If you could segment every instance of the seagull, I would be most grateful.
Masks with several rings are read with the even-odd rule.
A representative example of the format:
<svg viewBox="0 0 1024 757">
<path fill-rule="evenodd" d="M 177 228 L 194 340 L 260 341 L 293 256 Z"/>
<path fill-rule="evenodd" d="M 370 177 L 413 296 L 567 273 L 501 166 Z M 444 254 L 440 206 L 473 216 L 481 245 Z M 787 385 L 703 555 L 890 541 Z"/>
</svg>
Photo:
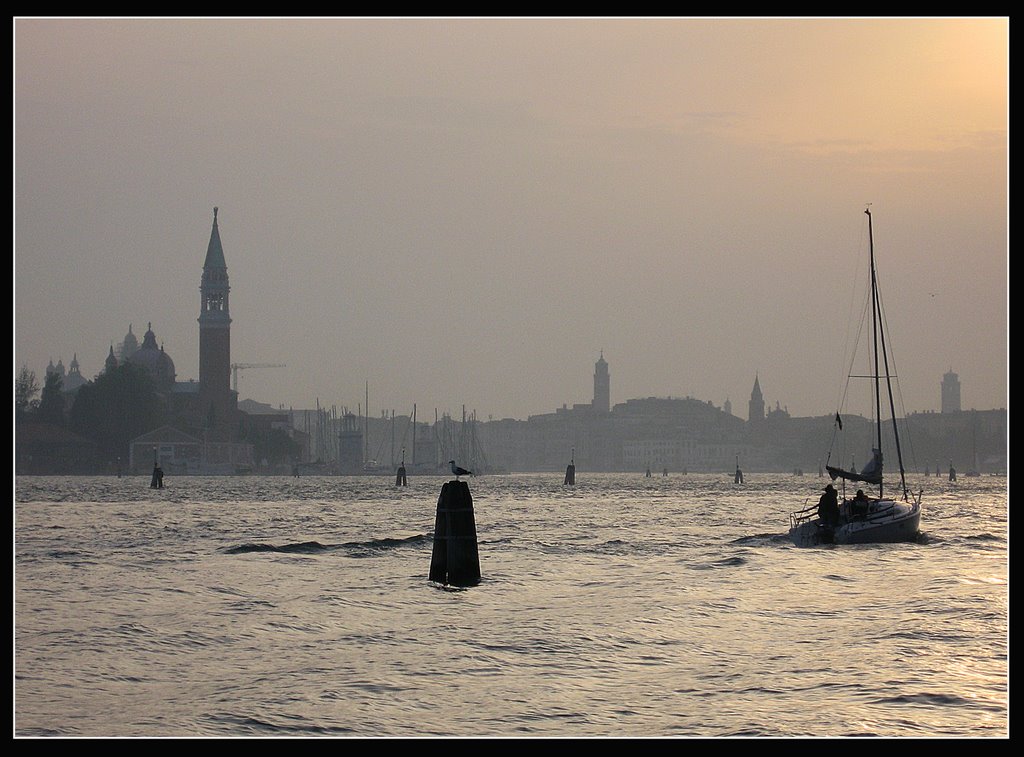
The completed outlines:
<svg viewBox="0 0 1024 757">
<path fill-rule="evenodd" d="M 457 466 L 454 460 L 449 461 L 449 462 L 453 476 L 455 474 L 457 481 L 460 475 L 473 475 L 472 471 L 467 470 Z"/>
</svg>

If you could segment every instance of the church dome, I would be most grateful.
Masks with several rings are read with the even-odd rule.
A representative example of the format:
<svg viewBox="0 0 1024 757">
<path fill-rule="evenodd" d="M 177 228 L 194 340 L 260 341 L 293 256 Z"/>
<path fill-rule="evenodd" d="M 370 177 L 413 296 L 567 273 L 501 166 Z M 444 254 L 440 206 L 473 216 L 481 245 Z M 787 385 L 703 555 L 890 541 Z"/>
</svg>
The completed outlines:
<svg viewBox="0 0 1024 757">
<path fill-rule="evenodd" d="M 149 328 L 144 336 L 143 345 L 128 358 L 128 362 L 143 368 L 150 374 L 159 389 L 164 390 L 172 387 L 176 376 L 174 364 L 170 356 L 164 351 L 162 346 L 157 346 L 156 338 L 150 324 Z"/>
<path fill-rule="evenodd" d="M 69 367 L 67 375 L 64 381 L 63 388 L 65 392 L 74 392 L 88 381 L 81 375 L 80 366 L 77 360 L 77 353 L 75 353 Z"/>
</svg>

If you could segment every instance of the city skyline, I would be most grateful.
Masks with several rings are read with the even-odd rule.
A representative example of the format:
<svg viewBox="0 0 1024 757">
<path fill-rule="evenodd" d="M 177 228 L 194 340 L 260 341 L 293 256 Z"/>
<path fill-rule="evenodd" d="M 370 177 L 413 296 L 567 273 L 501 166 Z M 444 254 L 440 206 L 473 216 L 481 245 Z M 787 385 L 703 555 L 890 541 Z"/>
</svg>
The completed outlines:
<svg viewBox="0 0 1024 757">
<path fill-rule="evenodd" d="M 576 408 L 584 405 L 593 406 L 600 412 L 607 412 L 615 407 L 639 400 L 652 399 L 689 399 L 712 403 L 714 407 L 744 420 L 750 420 L 750 403 L 757 399 L 763 416 L 781 410 L 788 414 L 788 406 L 778 401 L 766 402 L 759 388 L 760 377 L 756 375 L 749 400 L 738 403 L 748 409 L 747 416 L 734 410 L 739 406 L 729 398 L 719 404 L 711 398 L 694 397 L 689 395 L 638 395 L 634 397 L 624 397 L 616 401 L 610 400 L 610 373 L 602 351 L 594 367 L 595 384 L 591 398 L 578 398 L 554 408 L 536 410 L 521 418 L 495 417 L 485 411 L 478 413 L 478 409 L 462 407 L 461 411 L 477 421 L 509 419 L 520 420 Z M 907 408 L 907 414 L 936 412 L 944 414 L 976 410 L 998 410 L 1006 407 L 990 408 L 963 407 L 960 402 L 961 385 L 958 374 L 951 369 L 944 373 L 939 387 L 940 393 L 939 410 Z M 79 363 L 76 353 L 67 367 L 60 358 L 55 365 L 51 360 L 42 374 L 36 373 L 41 387 L 46 374 L 52 369 L 63 377 L 71 376 L 72 370 L 76 375 L 72 386 L 65 380 L 65 389 L 77 388 L 81 381 L 89 380 L 79 373 Z M 254 407 L 260 405 L 278 410 L 313 411 L 314 407 L 284 406 L 253 397 L 242 397 L 240 392 L 238 399 Z M 336 410 L 362 414 L 368 409 L 360 402 L 339 407 L 336 403 L 318 398 L 317 406 L 328 411 L 333 405 Z M 368 417 L 392 417 L 409 418 L 413 414 L 410 408 L 380 408 Z M 108 352 L 119 363 L 124 359 L 121 350 L 122 344 L 112 344 Z M 237 369 L 287 367 L 279 364 L 239 364 Z M 441 413 L 456 419 L 460 408 L 445 408 Z M 439 409 L 427 403 L 423 405 L 423 413 Z M 368 381 L 364 386 L 364 400 L 368 400 L 370 388 Z M 135 338 L 131 324 L 125 340 Z M 829 416 L 832 411 L 811 415 L 815 417 Z M 147 334 L 154 334 L 151 330 L 152 324 L 147 324 Z M 194 382 L 195 378 L 185 378 L 185 382 Z M 428 423 L 430 419 L 425 416 L 421 422 Z M 598 371 L 602 371 L 599 388 Z"/>
<path fill-rule="evenodd" d="M 520 419 L 591 399 L 592 366 L 601 352 L 610 365 L 611 404 L 646 396 L 687 396 L 724 405 L 741 418 L 756 375 L 769 408 L 778 403 L 796 417 L 834 413 L 845 369 L 841 347 L 855 303 L 846 285 L 867 258 L 863 206 L 872 202 L 882 290 L 893 313 L 894 343 L 907 412 L 939 411 L 941 377 L 950 369 L 961 377 L 964 410 L 1007 406 L 1007 19 L 246 20 L 101 20 L 17 19 L 15 25 L 15 371 L 76 357 L 90 379 L 131 324 L 152 323 L 183 379 L 198 378 L 198 279 L 215 205 L 232 285 L 232 362 L 277 363 L 288 367 L 243 373 L 239 397 L 287 407 L 362 404 L 368 381 L 371 414 L 422 408 Z"/>
</svg>

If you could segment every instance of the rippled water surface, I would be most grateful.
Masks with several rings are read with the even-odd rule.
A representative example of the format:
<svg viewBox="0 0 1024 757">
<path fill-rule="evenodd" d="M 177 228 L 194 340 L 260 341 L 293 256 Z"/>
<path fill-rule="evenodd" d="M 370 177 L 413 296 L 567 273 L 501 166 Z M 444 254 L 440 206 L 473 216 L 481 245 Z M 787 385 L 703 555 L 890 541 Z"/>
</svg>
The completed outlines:
<svg viewBox="0 0 1024 757">
<path fill-rule="evenodd" d="M 473 588 L 448 590 L 428 581 L 440 477 L 418 477 L 399 489 L 388 478 L 169 478 L 164 490 L 150 490 L 148 478 L 17 477 L 15 486 L 15 736 L 637 736 L 774 737 L 803 736 L 1008 737 L 1008 483 L 1001 477 L 914 480 L 925 492 L 921 537 L 916 544 L 794 547 L 787 538 L 789 512 L 817 500 L 821 478 L 751 474 L 738 486 L 726 474 L 655 477 L 577 472 L 577 486 L 565 488 L 558 473 L 470 478 L 483 580 Z"/>
</svg>

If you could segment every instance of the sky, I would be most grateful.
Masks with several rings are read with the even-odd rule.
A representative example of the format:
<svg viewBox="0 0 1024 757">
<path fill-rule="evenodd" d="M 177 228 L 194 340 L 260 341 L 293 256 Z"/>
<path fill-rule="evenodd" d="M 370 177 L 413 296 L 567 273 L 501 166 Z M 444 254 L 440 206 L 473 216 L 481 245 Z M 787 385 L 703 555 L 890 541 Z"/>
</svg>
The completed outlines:
<svg viewBox="0 0 1024 757">
<path fill-rule="evenodd" d="M 868 203 L 885 315 L 904 412 L 939 411 L 943 373 L 958 373 L 964 410 L 1008 406 L 1008 18 L 14 18 L 14 373 L 77 357 L 84 377 L 93 379 L 131 326 L 140 341 L 149 324 L 175 364 L 178 380 L 198 379 L 199 285 L 215 207 L 230 282 L 231 362 L 283 364 L 239 371 L 239 397 L 286 408 L 335 407 L 390 415 L 476 412 L 478 419 L 525 418 L 592 400 L 594 363 L 602 354 L 609 365 L 612 404 L 640 397 L 694 397 L 744 417 L 756 376 L 767 404 L 801 417 L 871 410 L 843 390 L 861 360 L 851 352 L 868 276 Z"/>
</svg>

